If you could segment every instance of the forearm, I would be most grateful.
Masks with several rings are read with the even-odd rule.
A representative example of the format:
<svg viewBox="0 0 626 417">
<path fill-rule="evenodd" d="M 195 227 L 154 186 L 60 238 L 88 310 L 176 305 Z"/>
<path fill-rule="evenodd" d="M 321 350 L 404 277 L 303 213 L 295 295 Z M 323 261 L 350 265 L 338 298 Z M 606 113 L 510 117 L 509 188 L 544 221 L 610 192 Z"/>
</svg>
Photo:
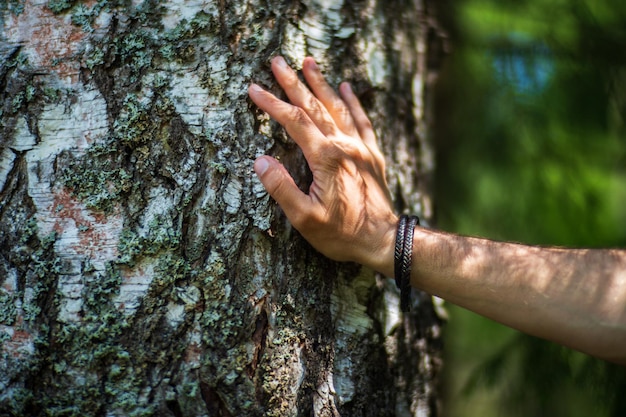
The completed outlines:
<svg viewBox="0 0 626 417">
<path fill-rule="evenodd" d="M 591 354 L 622 363 L 626 363 L 626 252 L 614 250 L 583 250 L 536 247 L 447 234 L 417 227 L 415 231 L 412 276 L 413 286 L 524 332 L 554 341 Z"/>
</svg>

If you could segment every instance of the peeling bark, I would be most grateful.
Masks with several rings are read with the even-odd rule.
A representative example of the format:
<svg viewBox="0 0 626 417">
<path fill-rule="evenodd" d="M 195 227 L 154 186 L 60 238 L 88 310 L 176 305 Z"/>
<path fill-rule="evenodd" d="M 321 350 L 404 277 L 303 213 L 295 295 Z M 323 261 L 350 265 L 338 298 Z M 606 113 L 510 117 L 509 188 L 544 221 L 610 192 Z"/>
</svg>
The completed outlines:
<svg viewBox="0 0 626 417">
<path fill-rule="evenodd" d="M 434 163 L 427 133 L 429 90 L 434 72 L 428 65 L 429 40 L 436 29 L 431 12 L 423 1 L 403 2 L 349 0 L 271 3 L 259 0 L 237 1 L 8 0 L 0 5 L 0 366 L 0 414 L 84 416 L 168 415 L 178 416 L 435 416 L 438 410 L 436 385 L 440 362 L 440 322 L 429 296 L 416 293 L 411 314 L 398 313 L 398 294 L 391 281 L 357 265 L 333 263 L 313 250 L 290 225 L 252 173 L 252 161 L 264 152 L 279 157 L 304 189 L 311 177 L 300 151 L 277 124 L 252 106 L 245 91 L 252 80 L 280 92 L 269 71 L 269 59 L 280 52 L 296 68 L 306 55 L 314 55 L 333 84 L 347 78 L 355 85 L 377 128 L 398 210 L 416 212 L 427 220 L 432 214 L 429 185 Z"/>
</svg>

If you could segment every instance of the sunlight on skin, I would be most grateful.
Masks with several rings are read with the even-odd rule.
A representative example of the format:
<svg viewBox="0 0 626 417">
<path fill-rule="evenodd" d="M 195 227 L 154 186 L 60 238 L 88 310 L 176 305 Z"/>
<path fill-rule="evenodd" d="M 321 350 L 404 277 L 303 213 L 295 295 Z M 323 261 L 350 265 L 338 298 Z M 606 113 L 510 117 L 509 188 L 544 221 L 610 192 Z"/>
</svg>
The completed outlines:
<svg viewBox="0 0 626 417">
<path fill-rule="evenodd" d="M 626 364 L 626 251 L 544 248 L 454 235 L 416 227 L 411 280 L 413 286 L 524 332 L 551 340 L 605 359 Z M 291 223 L 319 251 L 333 260 L 358 262 L 389 276 L 393 276 L 393 252 L 397 222 L 385 177 L 385 162 L 377 144 L 371 124 L 349 84 L 341 83 L 338 94 L 329 86 L 312 58 L 303 61 L 303 72 L 308 88 L 280 56 L 272 59 L 272 72 L 292 103 L 284 102 L 255 84 L 250 85 L 249 94 L 254 103 L 284 126 L 288 133 L 301 148 L 313 174 L 313 181 L 307 194 L 300 191 L 286 169 L 273 158 L 264 155 L 255 161 L 255 170 L 266 189 L 282 208 Z"/>
<path fill-rule="evenodd" d="M 524 332 L 560 343 L 575 349 L 616 362 L 626 363 L 626 287 L 623 277 L 626 270 L 626 256 L 624 251 L 550 248 L 544 248 L 458 236 L 417 228 L 415 239 L 415 266 L 412 276 L 414 285 L 449 301 Z"/>
</svg>

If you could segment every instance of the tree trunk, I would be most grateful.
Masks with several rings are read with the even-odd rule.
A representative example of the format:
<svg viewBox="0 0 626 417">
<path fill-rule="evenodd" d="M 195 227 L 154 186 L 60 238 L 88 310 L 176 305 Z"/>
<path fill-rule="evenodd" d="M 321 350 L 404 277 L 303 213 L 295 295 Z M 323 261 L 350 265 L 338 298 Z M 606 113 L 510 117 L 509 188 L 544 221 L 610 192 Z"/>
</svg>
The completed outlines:
<svg viewBox="0 0 626 417">
<path fill-rule="evenodd" d="M 4 0 L 0 5 L 0 132 L 0 415 L 65 416 L 432 416 L 437 414 L 437 377 L 440 366 L 440 323 L 429 296 L 415 293 L 411 314 L 398 312 L 398 294 L 391 281 L 357 265 L 334 263 L 313 250 L 289 224 L 251 171 L 254 158 L 266 152 L 279 157 L 305 189 L 311 177 L 301 153 L 278 125 L 253 106 L 247 97 L 247 86 L 253 80 L 279 92 L 269 70 L 269 59 L 280 52 L 296 69 L 306 55 L 315 56 L 333 85 L 346 78 L 355 85 L 377 128 L 398 210 L 431 216 L 428 182 L 434 163 L 426 132 L 430 73 L 427 40 L 437 33 L 430 11 L 422 1 L 283 1 L 274 5 L 267 1 L 132 0 Z"/>
</svg>

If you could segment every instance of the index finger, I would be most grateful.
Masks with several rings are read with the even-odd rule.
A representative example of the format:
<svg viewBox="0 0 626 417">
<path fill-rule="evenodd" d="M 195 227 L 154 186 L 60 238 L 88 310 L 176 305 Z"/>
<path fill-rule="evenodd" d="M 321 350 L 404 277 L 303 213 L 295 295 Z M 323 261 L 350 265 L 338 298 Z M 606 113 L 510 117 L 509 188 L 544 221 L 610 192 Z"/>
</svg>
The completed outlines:
<svg viewBox="0 0 626 417">
<path fill-rule="evenodd" d="M 323 134 L 327 135 L 331 135 L 336 132 L 338 127 L 334 119 L 325 106 L 298 77 L 295 71 L 289 67 L 282 56 L 276 56 L 271 63 L 273 73 L 276 79 L 287 95 L 292 104 L 303 109 L 308 116 Z"/>
<path fill-rule="evenodd" d="M 256 105 L 267 113 L 284 127 L 292 138 L 301 148 L 307 161 L 311 164 L 309 157 L 313 155 L 319 151 L 321 145 L 326 143 L 328 140 L 303 109 L 285 102 L 279 99 L 256 84 L 251 84 L 248 90 L 249 96 Z"/>
</svg>

